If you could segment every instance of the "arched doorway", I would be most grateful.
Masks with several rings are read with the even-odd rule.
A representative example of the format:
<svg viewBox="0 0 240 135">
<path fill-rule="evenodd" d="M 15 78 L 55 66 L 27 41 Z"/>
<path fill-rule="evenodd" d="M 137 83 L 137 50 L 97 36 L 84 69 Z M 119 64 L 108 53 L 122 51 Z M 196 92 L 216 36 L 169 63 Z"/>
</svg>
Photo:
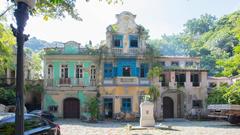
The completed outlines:
<svg viewBox="0 0 240 135">
<path fill-rule="evenodd" d="M 80 116 L 80 103 L 78 99 L 74 98 L 68 98 L 64 100 L 63 107 L 63 114 L 64 118 L 79 118 Z"/>
<path fill-rule="evenodd" d="M 173 100 L 169 97 L 163 97 L 163 118 L 173 118 L 174 116 L 174 104 Z"/>
</svg>

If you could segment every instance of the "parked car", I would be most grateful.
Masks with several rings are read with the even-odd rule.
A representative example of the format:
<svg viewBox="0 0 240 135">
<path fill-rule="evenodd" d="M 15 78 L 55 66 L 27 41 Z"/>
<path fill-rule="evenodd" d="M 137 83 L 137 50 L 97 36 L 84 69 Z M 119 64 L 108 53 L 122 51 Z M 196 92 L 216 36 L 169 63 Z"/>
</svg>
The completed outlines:
<svg viewBox="0 0 240 135">
<path fill-rule="evenodd" d="M 60 135 L 60 126 L 46 119 L 36 115 L 32 114 L 24 114 L 24 126 L 25 132 L 24 130 L 24 135 L 30 135 L 34 134 L 41 135 L 45 134 L 50 135 Z M 15 133 L 15 114 L 13 113 L 7 113 L 1 114 L 0 112 L 0 134 L 7 135 L 14 135 Z"/>
<path fill-rule="evenodd" d="M 229 123 L 234 124 L 240 124 L 240 105 L 226 104 L 210 104 L 209 106 L 208 104 L 208 109 L 209 113 L 208 116 L 210 117 L 221 118 L 225 118 Z"/>
<path fill-rule="evenodd" d="M 34 114 L 42 117 L 51 121 L 54 121 L 56 119 L 54 115 L 49 112 L 40 110 L 35 110 L 28 113 L 33 114 Z"/>
</svg>

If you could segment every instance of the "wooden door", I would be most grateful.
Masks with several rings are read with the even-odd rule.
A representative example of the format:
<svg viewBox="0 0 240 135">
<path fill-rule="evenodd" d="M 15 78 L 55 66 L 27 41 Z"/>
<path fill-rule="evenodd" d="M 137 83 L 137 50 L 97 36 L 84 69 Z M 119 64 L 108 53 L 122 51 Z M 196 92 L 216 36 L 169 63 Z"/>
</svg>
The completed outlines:
<svg viewBox="0 0 240 135">
<path fill-rule="evenodd" d="M 163 100 L 163 118 L 173 118 L 174 116 L 174 105 L 173 100 L 169 97 L 164 97 Z"/>
<path fill-rule="evenodd" d="M 80 116 L 80 104 L 78 99 L 74 98 L 68 98 L 64 100 L 64 104 L 63 107 L 64 113 L 63 111 L 64 118 L 79 118 Z"/>
</svg>

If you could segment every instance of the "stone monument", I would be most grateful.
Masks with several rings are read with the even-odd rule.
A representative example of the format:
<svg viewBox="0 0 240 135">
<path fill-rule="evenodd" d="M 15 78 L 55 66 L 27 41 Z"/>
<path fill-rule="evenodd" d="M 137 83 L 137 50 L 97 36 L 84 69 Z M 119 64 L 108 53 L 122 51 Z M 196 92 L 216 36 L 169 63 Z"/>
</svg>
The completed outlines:
<svg viewBox="0 0 240 135">
<path fill-rule="evenodd" d="M 145 101 L 141 103 L 140 106 L 140 110 L 141 114 L 140 119 L 140 126 L 143 127 L 154 127 L 155 125 L 154 114 L 153 112 L 154 108 L 154 104 L 152 102 L 148 101 Z"/>
</svg>

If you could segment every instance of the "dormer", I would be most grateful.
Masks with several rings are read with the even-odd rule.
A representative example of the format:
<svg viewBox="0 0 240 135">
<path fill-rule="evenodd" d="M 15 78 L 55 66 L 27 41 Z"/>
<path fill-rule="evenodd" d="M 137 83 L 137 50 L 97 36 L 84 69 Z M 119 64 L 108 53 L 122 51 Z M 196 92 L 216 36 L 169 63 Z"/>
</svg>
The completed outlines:
<svg viewBox="0 0 240 135">
<path fill-rule="evenodd" d="M 114 53 L 115 54 L 126 55 L 130 54 L 132 55 L 136 55 L 140 52 L 142 52 L 144 51 L 146 47 L 145 46 L 146 42 L 145 35 L 144 37 L 142 32 L 141 34 L 143 27 L 141 26 L 136 24 L 135 21 L 136 15 L 134 15 L 131 13 L 127 11 L 125 11 L 121 13 L 116 15 L 117 21 L 117 23 L 110 25 L 107 28 L 106 37 L 107 45 L 110 49 L 109 51 Z"/>
</svg>

